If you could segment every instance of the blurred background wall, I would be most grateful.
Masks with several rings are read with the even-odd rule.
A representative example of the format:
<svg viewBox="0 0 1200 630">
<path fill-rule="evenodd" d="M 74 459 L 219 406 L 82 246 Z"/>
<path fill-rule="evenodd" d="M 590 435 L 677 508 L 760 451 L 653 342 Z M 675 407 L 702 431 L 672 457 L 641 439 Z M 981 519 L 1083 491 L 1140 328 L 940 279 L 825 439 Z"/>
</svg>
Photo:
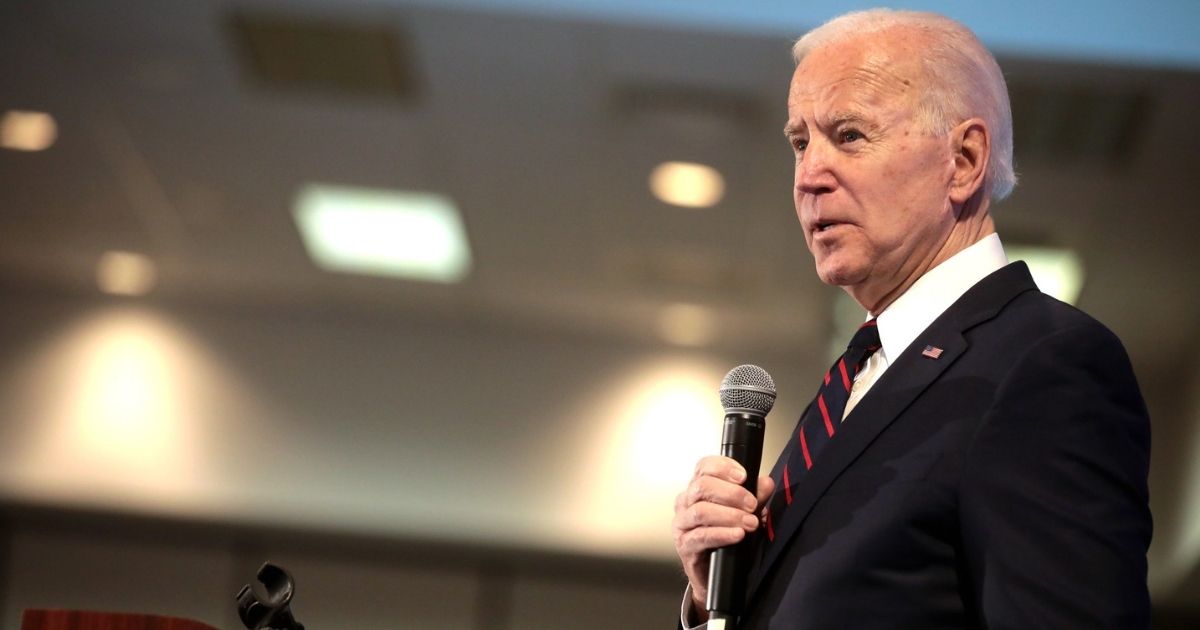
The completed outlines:
<svg viewBox="0 0 1200 630">
<path fill-rule="evenodd" d="M 683 586 L 669 536 L 671 504 L 697 457 L 717 450 L 721 410 L 714 390 L 729 367 L 749 361 L 766 367 L 780 385 L 765 457 L 775 457 L 835 344 L 863 313 L 816 279 L 790 204 L 791 156 L 781 137 L 792 40 L 826 18 L 869 3 L 510 0 L 230 0 L 6 0 L 0 3 L 0 540 L 0 627 L 16 629 L 27 606 L 115 609 L 187 616 L 234 629 L 233 595 L 266 558 L 289 567 L 298 579 L 296 614 L 309 628 L 535 628 L 666 627 L 674 622 Z M 1154 421 L 1152 587 L 1158 628 L 1194 627 L 1200 617 L 1200 286 L 1196 261 L 1200 79 L 1200 8 L 1189 2 L 1017 2 L 991 8 L 930 1 L 901 4 L 945 12 L 974 28 L 999 57 L 1012 93 L 1020 186 L 995 212 L 1010 256 L 1037 259 L 1066 274 L 1063 295 L 1116 330 L 1133 358 Z M 369 192 L 431 193 L 452 204 L 470 255 L 437 282 L 330 269 L 303 238 L 299 205 L 315 184 Z M 673 199 L 653 173 L 669 161 L 704 166 L 715 180 L 684 179 L 683 192 L 708 192 L 704 202 Z M 435 250 L 440 237 L 424 236 L 397 249 Z"/>
</svg>

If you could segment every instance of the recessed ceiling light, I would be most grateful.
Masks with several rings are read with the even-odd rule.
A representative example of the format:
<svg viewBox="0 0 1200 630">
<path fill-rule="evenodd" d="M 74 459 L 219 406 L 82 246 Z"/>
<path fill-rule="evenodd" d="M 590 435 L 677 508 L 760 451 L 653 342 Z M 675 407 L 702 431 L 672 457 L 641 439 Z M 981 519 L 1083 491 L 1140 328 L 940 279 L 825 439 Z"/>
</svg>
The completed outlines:
<svg viewBox="0 0 1200 630">
<path fill-rule="evenodd" d="M 42 112 L 14 110 L 8 110 L 0 121 L 0 145 L 7 149 L 21 151 L 42 151 L 53 145 L 57 137 L 57 126 L 53 117 L 49 114 Z"/>
<path fill-rule="evenodd" d="M 1022 260 L 1026 262 L 1037 285 L 1045 293 L 1070 304 L 1076 304 L 1084 282 L 1084 273 L 1082 261 L 1076 253 L 1070 249 L 1018 245 L 1004 247 L 1010 260 Z"/>
<path fill-rule="evenodd" d="M 679 206 L 696 208 L 713 206 L 721 200 L 724 194 L 725 186 L 724 179 L 716 169 L 702 164 L 686 162 L 666 162 L 654 167 L 649 180 L 651 190 L 655 196 L 665 203 Z"/>
<path fill-rule="evenodd" d="M 155 285 L 157 278 L 156 266 L 148 257 L 136 253 L 120 251 L 109 251 L 102 255 L 97 266 L 97 284 L 103 292 L 114 295 L 139 296 L 147 294 Z"/>
<path fill-rule="evenodd" d="M 448 197 L 432 193 L 395 191 L 315 184 L 309 184 L 302 189 L 296 199 L 293 215 L 310 257 L 319 267 L 331 271 L 450 283 L 462 281 L 470 269 L 471 257 L 464 229 L 457 208 Z"/>
</svg>

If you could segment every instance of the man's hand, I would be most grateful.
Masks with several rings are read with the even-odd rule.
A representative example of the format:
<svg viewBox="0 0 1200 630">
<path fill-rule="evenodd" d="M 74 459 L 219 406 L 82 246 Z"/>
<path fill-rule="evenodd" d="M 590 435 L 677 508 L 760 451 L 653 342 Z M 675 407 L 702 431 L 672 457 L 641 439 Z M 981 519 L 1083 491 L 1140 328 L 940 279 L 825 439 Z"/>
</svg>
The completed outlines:
<svg viewBox="0 0 1200 630">
<path fill-rule="evenodd" d="M 706 617 L 707 584 L 710 552 L 717 548 L 737 543 L 759 527 L 762 508 L 774 489 L 774 480 L 764 475 L 758 479 L 756 498 L 742 486 L 747 472 L 734 459 L 718 456 L 708 456 L 698 462 L 692 479 L 687 488 L 677 496 L 672 527 L 676 550 L 690 583 L 695 610 L 702 619 Z"/>
</svg>

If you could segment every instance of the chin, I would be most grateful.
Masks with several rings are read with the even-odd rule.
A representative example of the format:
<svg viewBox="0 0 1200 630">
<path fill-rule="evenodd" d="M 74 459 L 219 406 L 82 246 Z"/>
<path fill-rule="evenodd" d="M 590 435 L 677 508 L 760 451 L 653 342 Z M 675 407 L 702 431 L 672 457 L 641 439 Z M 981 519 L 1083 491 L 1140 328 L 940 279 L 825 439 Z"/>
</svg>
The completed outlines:
<svg viewBox="0 0 1200 630">
<path fill-rule="evenodd" d="M 857 284 L 862 280 L 862 269 L 858 267 L 834 264 L 833 261 L 823 261 L 817 263 L 816 269 L 819 279 L 825 283 L 834 286 L 845 287 Z"/>
</svg>

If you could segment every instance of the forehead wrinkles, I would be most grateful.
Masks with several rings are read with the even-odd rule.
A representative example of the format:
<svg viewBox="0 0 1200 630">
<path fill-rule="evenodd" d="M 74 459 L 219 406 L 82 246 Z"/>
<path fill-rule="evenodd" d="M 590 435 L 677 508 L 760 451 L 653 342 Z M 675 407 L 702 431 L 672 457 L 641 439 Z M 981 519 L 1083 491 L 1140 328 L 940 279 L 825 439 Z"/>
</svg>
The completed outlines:
<svg viewBox="0 0 1200 630">
<path fill-rule="evenodd" d="M 912 63 L 897 62 L 890 51 L 877 49 L 860 52 L 856 55 L 834 56 L 838 51 L 835 46 L 833 50 L 814 51 L 799 67 L 789 93 L 789 106 L 811 107 L 816 105 L 831 106 L 835 104 L 856 105 L 867 107 L 893 103 L 898 98 L 914 92 L 917 73 Z"/>
<path fill-rule="evenodd" d="M 872 59 L 861 67 L 855 69 L 852 80 L 855 86 L 862 89 L 867 97 L 873 97 L 887 99 L 893 99 L 910 91 L 913 84 L 912 80 L 904 77 L 897 71 L 896 65 L 886 60 Z"/>
</svg>

